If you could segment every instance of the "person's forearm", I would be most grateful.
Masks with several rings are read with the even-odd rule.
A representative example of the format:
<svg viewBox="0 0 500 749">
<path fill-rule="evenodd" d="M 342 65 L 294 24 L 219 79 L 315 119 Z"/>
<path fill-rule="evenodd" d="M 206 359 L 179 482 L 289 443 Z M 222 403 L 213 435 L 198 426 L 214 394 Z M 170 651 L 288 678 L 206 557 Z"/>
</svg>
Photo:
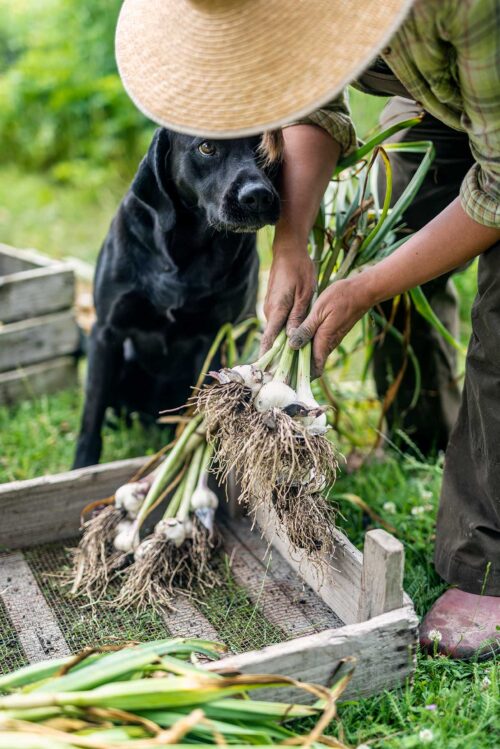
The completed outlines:
<svg viewBox="0 0 500 749">
<path fill-rule="evenodd" d="M 307 251 L 308 235 L 313 225 L 325 190 L 334 170 L 341 149 L 326 131 L 313 125 L 295 125 L 284 129 L 285 145 L 280 194 L 281 200 L 281 217 L 276 226 L 273 247 L 273 258 L 264 305 L 264 311 L 267 322 L 262 341 L 262 351 L 268 349 L 285 325 L 288 331 L 297 327 L 307 314 L 316 283 L 316 269 Z"/>
<path fill-rule="evenodd" d="M 295 125 L 284 129 L 285 148 L 281 184 L 281 195 L 282 205 L 281 216 L 275 228 L 275 246 L 294 244 L 303 245 L 305 251 L 309 233 L 315 221 L 322 198 L 337 162 L 340 152 L 340 147 L 325 130 L 312 125 Z"/>
<path fill-rule="evenodd" d="M 458 197 L 433 220 L 413 236 L 391 256 L 363 272 L 355 279 L 366 288 L 371 306 L 429 281 L 464 264 L 490 247 L 500 239 L 500 229 L 487 227 L 474 221 L 463 211 Z"/>
</svg>

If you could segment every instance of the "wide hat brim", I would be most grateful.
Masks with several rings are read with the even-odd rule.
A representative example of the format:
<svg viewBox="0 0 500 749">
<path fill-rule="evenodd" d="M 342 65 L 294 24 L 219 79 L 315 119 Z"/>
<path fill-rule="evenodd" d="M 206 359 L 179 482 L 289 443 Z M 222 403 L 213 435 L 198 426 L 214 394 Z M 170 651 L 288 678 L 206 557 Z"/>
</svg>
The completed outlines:
<svg viewBox="0 0 500 749">
<path fill-rule="evenodd" d="M 126 90 L 138 108 L 156 123 L 181 132 L 205 137 L 224 138 L 255 134 L 281 126 L 305 115 L 329 101 L 358 76 L 384 47 L 403 20 L 413 0 L 235 0 L 125 0 L 120 13 L 116 35 L 116 54 L 119 71 Z"/>
</svg>

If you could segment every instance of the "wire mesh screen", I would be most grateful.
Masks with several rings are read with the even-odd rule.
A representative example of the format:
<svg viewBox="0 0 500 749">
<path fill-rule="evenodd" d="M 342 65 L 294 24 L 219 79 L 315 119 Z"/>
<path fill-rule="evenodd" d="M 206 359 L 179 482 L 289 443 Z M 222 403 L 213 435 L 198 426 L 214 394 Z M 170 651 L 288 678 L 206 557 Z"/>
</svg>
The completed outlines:
<svg viewBox="0 0 500 749">
<path fill-rule="evenodd" d="M 20 644 L 17 633 L 12 623 L 5 607 L 0 599 L 0 673 L 7 673 L 27 664 L 28 661 Z M 1 554 L 0 556 L 0 565 L 1 563 Z"/>
<path fill-rule="evenodd" d="M 49 544 L 26 550 L 24 555 L 45 598 L 56 617 L 63 635 L 71 652 L 78 652 L 87 646 L 116 642 L 159 639 L 169 634 L 160 616 L 153 611 L 138 614 L 132 611 L 126 611 L 113 605 L 113 593 L 117 591 L 111 586 L 107 598 L 97 605 L 90 607 L 84 597 L 70 595 L 69 587 L 64 581 L 70 570 L 71 562 L 69 549 L 77 542 L 71 541 L 66 543 Z"/>
<path fill-rule="evenodd" d="M 112 602 L 119 583 L 113 583 L 106 598 L 92 608 L 83 597 L 74 597 L 65 581 L 71 568 L 71 548 L 77 541 L 47 544 L 13 554 L 31 581 L 31 589 L 26 587 L 24 602 L 18 585 L 18 607 L 29 608 L 35 590 L 42 600 L 45 614 L 59 633 L 59 651 L 51 651 L 50 656 L 80 652 L 84 647 L 114 643 L 158 639 L 170 636 L 201 636 L 223 642 L 232 653 L 256 649 L 342 624 L 328 607 L 320 601 L 310 589 L 306 589 L 281 557 L 274 558 L 272 571 L 262 560 L 258 540 L 252 540 L 247 529 L 239 539 L 235 528 L 226 527 L 223 547 L 213 563 L 218 582 L 214 587 L 193 595 L 189 600 L 183 596 L 178 611 L 167 612 L 163 615 L 150 610 L 140 613 L 118 607 Z M 27 661 L 18 630 L 9 614 L 10 610 L 0 605 L 0 673 L 4 673 L 23 665 Z M 9 592 L 0 590 L 0 604 L 2 594 L 5 602 Z M 39 632 L 44 632 L 43 624 L 38 622 Z M 37 660 L 47 657 L 45 650 Z"/>
<path fill-rule="evenodd" d="M 274 643 L 280 642 L 286 639 L 285 631 L 268 621 L 259 606 L 258 597 L 256 603 L 251 601 L 246 590 L 235 582 L 227 555 L 222 553 L 217 561 L 215 569 L 221 584 L 209 590 L 201 600 L 200 609 L 219 634 L 220 640 L 225 643 L 231 651 L 240 652 L 261 648 Z"/>
</svg>

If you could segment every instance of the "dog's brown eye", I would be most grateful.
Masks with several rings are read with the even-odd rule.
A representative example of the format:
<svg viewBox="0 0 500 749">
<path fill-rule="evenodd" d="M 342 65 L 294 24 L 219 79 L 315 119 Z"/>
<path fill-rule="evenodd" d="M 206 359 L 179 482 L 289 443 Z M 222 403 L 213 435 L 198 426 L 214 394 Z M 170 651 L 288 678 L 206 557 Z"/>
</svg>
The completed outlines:
<svg viewBox="0 0 500 749">
<path fill-rule="evenodd" d="M 216 151 L 215 147 L 212 143 L 205 141 L 198 146 L 198 149 L 201 154 L 205 156 L 211 156 L 215 155 Z"/>
</svg>

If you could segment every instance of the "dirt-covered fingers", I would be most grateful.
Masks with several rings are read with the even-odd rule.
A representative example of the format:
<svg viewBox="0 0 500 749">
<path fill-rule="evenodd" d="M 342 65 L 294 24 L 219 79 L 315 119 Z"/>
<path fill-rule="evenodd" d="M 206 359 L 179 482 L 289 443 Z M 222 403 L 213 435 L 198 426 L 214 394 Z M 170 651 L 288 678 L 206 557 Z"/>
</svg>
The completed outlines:
<svg viewBox="0 0 500 749">
<path fill-rule="evenodd" d="M 350 282 L 346 280 L 335 283 L 318 298 L 311 311 L 304 321 L 292 334 L 290 338 L 290 345 L 295 348 L 300 348 L 313 338 L 313 360 L 315 376 L 319 376 L 324 368 L 326 360 L 331 352 L 336 348 L 358 320 L 362 317 L 368 308 L 359 296 L 353 292 Z"/>
<path fill-rule="evenodd" d="M 281 330 L 286 326 L 287 334 L 300 325 L 306 317 L 315 285 L 315 274 L 313 264 L 306 252 L 290 252 L 277 253 L 273 260 L 264 306 L 264 311 L 267 322 L 262 341 L 262 352 L 268 350 Z"/>
</svg>

